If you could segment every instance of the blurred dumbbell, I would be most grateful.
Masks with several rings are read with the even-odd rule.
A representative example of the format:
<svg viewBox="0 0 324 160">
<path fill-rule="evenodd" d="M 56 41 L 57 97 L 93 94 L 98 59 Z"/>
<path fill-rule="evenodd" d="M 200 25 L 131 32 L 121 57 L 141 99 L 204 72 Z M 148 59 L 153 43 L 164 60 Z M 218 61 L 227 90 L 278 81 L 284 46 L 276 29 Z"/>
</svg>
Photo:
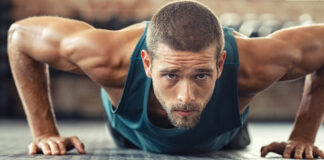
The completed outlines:
<svg viewBox="0 0 324 160">
<path fill-rule="evenodd" d="M 313 24 L 314 23 L 313 19 L 311 15 L 307 13 L 303 14 L 299 16 L 299 21 L 300 25 L 306 25 Z"/>
<path fill-rule="evenodd" d="M 264 14 L 260 16 L 260 19 L 261 23 L 260 27 L 258 31 L 258 35 L 261 36 L 266 36 L 275 31 L 279 29 L 280 29 L 281 25 L 281 22 L 275 18 L 276 17 L 272 14 Z"/>
<path fill-rule="evenodd" d="M 254 14 L 247 14 L 244 16 L 244 20 L 241 25 L 239 29 L 239 32 L 249 37 L 256 37 L 260 36 L 258 34 L 258 30 L 261 24 L 262 23 L 258 20 L 256 15 Z"/>
<path fill-rule="evenodd" d="M 301 15 L 300 14 L 298 21 L 288 21 L 284 22 L 281 28 L 282 29 L 288 28 L 300 25 L 307 25 L 315 23 L 313 20 L 311 15 L 306 13 Z"/>
<path fill-rule="evenodd" d="M 237 30 L 238 30 L 242 21 L 242 20 L 241 16 L 235 13 L 224 13 L 220 16 L 220 20 L 223 26 L 229 27 L 234 29 Z"/>
<path fill-rule="evenodd" d="M 298 22 L 294 21 L 285 21 L 281 27 L 281 29 L 289 28 L 292 27 L 297 26 L 300 24 Z"/>
</svg>

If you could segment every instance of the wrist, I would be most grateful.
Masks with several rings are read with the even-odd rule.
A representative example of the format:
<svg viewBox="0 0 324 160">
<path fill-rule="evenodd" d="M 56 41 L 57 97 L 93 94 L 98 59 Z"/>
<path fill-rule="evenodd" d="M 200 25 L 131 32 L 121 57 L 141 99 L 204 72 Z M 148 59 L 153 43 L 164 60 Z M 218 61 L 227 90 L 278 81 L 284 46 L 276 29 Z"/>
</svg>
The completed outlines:
<svg viewBox="0 0 324 160">
<path fill-rule="evenodd" d="M 303 142 L 310 143 L 314 144 L 315 140 L 315 135 L 308 130 L 299 131 L 295 129 L 294 129 L 289 138 L 290 141 L 298 141 Z"/>
<path fill-rule="evenodd" d="M 48 133 L 44 133 L 37 135 L 36 135 L 33 137 L 34 141 L 42 141 L 40 140 L 44 139 L 52 137 L 59 137 L 59 134 L 56 132 L 50 132 Z"/>
<path fill-rule="evenodd" d="M 51 123 L 52 124 L 44 125 L 37 125 L 37 128 L 36 126 L 32 127 L 32 134 L 34 139 L 42 138 L 52 136 L 59 136 L 59 133 L 57 128 L 55 124 Z"/>
</svg>

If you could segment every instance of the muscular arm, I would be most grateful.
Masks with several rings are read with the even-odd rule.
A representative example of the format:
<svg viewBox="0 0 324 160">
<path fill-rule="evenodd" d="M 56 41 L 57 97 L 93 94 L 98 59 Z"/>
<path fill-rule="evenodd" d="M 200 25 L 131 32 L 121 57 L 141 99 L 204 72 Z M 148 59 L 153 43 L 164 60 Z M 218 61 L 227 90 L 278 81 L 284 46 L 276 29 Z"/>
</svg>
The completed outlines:
<svg viewBox="0 0 324 160">
<path fill-rule="evenodd" d="M 324 111 L 324 103 L 323 99 L 324 91 L 324 24 L 320 25 L 316 25 L 311 27 L 306 27 L 300 28 L 298 32 L 292 37 L 294 41 L 291 42 L 297 49 L 296 57 L 292 66 L 281 80 L 293 78 L 309 74 L 306 77 L 303 96 L 295 121 L 294 128 L 288 140 L 296 141 L 287 147 L 283 154 L 284 157 L 290 157 L 291 152 L 295 151 L 295 158 L 302 158 L 302 154 L 305 153 L 307 158 L 313 158 L 313 152 L 323 158 L 324 154 L 316 147 L 314 148 L 310 147 L 314 144 L 317 132 L 322 122 Z M 282 39 L 289 35 L 288 32 L 287 35 L 282 35 Z"/>
<path fill-rule="evenodd" d="M 70 35 L 85 30 L 93 28 L 90 25 L 76 21 L 53 17 L 41 17 L 39 18 L 30 18 L 17 22 L 11 26 L 8 36 L 8 54 L 12 73 L 21 99 L 23 104 L 24 108 L 34 140 L 39 146 L 45 154 L 60 154 L 53 148 L 58 148 L 54 143 L 41 141 L 48 137 L 59 136 L 59 133 L 56 124 L 49 87 L 49 79 L 48 64 L 59 69 L 73 72 L 82 73 L 82 72 L 78 67 L 63 56 L 60 50 L 61 41 Z M 81 142 L 76 139 L 76 137 L 72 137 L 73 144 L 79 151 L 80 153 L 84 153 Z M 37 152 L 35 145 L 32 143 L 30 153 L 32 154 Z M 65 154 L 65 149 L 60 146 L 61 150 L 61 154 Z M 62 23 L 66 24 L 63 29 Z M 57 144 L 62 146 L 62 142 Z"/>
<path fill-rule="evenodd" d="M 306 79 L 304 91 L 298 114 L 297 114 L 294 128 L 289 139 L 291 142 L 284 144 L 274 143 L 262 148 L 262 153 L 263 157 L 268 151 L 274 151 L 284 155 L 285 158 L 290 157 L 292 152 L 294 158 L 302 158 L 302 154 L 305 153 L 307 158 L 311 158 L 313 154 L 323 157 L 324 155 L 318 148 L 313 146 L 317 131 L 321 124 L 324 112 L 324 102 L 323 100 L 324 90 L 324 25 L 322 24 L 309 26 L 299 27 L 278 31 L 265 38 L 255 42 L 254 45 L 258 45 L 266 48 L 261 55 L 265 54 L 263 63 L 265 68 L 261 69 L 265 73 L 261 75 L 266 79 L 270 79 L 269 84 L 261 83 L 265 86 L 270 85 L 272 81 L 281 81 L 299 78 L 308 75 Z M 286 146 L 281 150 L 276 150 L 281 144 Z M 259 42 L 263 40 L 263 44 Z M 269 48 L 265 47 L 268 45 Z"/>
<path fill-rule="evenodd" d="M 83 74 L 84 72 L 77 63 L 87 58 L 80 58 L 76 60 L 70 58 L 69 55 L 72 55 L 69 50 L 74 49 L 77 45 L 72 46 L 67 44 L 72 37 L 94 29 L 88 24 L 78 21 L 55 17 L 33 17 L 15 23 L 10 27 L 8 39 L 8 54 L 11 68 L 13 75 L 31 130 L 34 141 L 30 146 L 30 153 L 33 154 L 41 150 L 45 154 L 65 154 L 67 149 L 75 147 L 81 153 L 85 153 L 82 144 L 76 136 L 64 138 L 59 137 L 59 133 L 56 124 L 52 103 L 49 85 L 48 65 L 61 70 Z"/>
<path fill-rule="evenodd" d="M 127 74 L 130 55 L 143 31 L 145 25 L 141 24 L 131 26 L 119 31 L 113 31 L 96 29 L 89 25 L 80 21 L 56 17 L 33 17 L 16 22 L 10 27 L 8 37 L 8 54 L 11 68 L 18 92 L 23 104 L 32 133 L 35 142 L 30 145 L 30 153 L 34 154 L 39 151 L 43 151 L 46 154 L 65 154 L 67 149 L 75 147 L 81 153 L 85 153 L 81 141 L 76 137 L 60 137 L 56 124 L 50 92 L 49 81 L 48 66 L 53 67 L 60 70 L 87 75 L 91 79 L 102 87 L 104 87 L 109 94 L 112 93 L 110 98 L 112 102 L 118 102 L 120 93 Z"/>
</svg>

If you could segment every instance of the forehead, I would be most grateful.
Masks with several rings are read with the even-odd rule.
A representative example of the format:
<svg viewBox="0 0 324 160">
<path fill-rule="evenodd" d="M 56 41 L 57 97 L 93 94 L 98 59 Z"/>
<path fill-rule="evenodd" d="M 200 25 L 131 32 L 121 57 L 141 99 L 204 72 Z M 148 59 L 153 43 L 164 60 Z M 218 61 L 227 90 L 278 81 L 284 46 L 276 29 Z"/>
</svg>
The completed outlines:
<svg viewBox="0 0 324 160">
<path fill-rule="evenodd" d="M 153 60 L 157 63 L 159 63 L 159 65 L 163 65 L 163 64 L 168 66 L 172 65 L 177 66 L 182 66 L 191 67 L 189 68 L 196 66 L 205 66 L 214 65 L 216 61 L 215 57 L 216 55 L 216 46 L 211 46 L 205 49 L 198 52 L 186 51 L 176 51 L 164 44 L 160 44 L 157 48 L 156 53 L 155 51 L 156 58 Z M 159 68 L 162 67 L 166 67 L 164 66 L 160 66 Z"/>
</svg>

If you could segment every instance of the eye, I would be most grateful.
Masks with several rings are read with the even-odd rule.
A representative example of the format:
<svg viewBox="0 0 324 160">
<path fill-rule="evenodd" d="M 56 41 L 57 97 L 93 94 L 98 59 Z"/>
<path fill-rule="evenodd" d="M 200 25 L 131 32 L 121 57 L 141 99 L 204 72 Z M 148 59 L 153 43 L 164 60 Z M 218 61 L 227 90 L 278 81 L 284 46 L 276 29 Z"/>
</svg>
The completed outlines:
<svg viewBox="0 0 324 160">
<path fill-rule="evenodd" d="M 168 74 L 166 75 L 168 79 L 172 80 L 176 79 L 177 76 L 174 74 Z"/>
<path fill-rule="evenodd" d="M 207 78 L 207 75 L 205 74 L 198 74 L 197 76 L 196 74 L 196 79 L 201 80 L 203 80 Z"/>
</svg>

